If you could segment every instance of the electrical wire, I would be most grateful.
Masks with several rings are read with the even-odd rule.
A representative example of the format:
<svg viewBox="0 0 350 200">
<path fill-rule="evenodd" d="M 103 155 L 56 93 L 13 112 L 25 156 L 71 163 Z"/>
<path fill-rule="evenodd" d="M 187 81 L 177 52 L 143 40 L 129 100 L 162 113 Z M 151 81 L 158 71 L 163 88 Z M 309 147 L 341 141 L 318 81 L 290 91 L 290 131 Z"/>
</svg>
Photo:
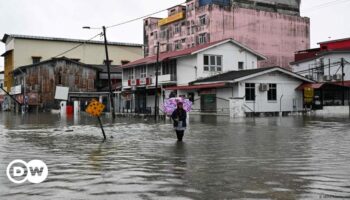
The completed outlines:
<svg viewBox="0 0 350 200">
<path fill-rule="evenodd" d="M 61 56 L 69 52 L 74 50 L 75 49 L 76 49 L 90 41 L 94 39 L 98 36 L 102 35 L 102 33 L 100 33 L 96 35 L 87 40 L 86 40 L 83 42 L 63 52 L 53 57 L 54 58 L 60 57 Z"/>
<path fill-rule="evenodd" d="M 350 1 L 346 0 L 335 0 L 328 2 L 324 3 L 311 7 L 305 9 L 304 11 L 307 12 L 316 11 L 314 10 L 325 8 L 329 6 L 332 6 L 337 5 L 343 3 L 347 3 Z"/>
</svg>

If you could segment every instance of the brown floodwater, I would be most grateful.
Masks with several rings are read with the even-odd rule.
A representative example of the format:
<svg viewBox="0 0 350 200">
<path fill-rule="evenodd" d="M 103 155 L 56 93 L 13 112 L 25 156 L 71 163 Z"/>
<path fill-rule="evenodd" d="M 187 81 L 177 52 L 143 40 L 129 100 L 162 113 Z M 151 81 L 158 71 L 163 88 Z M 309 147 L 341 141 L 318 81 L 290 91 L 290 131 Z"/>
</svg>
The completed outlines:
<svg viewBox="0 0 350 200">
<path fill-rule="evenodd" d="M 101 133 L 96 119 L 86 116 L 62 119 L 58 115 L 48 114 L 34 114 L 20 115 L 0 112 L 0 199 L 151 199 L 291 199 L 350 198 L 350 120 L 346 118 L 323 118 L 303 117 L 230 119 L 226 117 L 204 116 L 192 116 L 182 144 L 176 142 L 171 123 L 163 121 L 157 124 L 148 120 L 129 118 L 118 118 L 113 122 L 103 117 L 108 140 L 103 143 Z M 49 173 L 45 182 L 38 184 L 27 183 L 15 184 L 9 181 L 6 175 L 6 167 L 14 159 L 21 159 L 27 162 L 36 159 L 42 160 L 47 164 Z"/>
</svg>

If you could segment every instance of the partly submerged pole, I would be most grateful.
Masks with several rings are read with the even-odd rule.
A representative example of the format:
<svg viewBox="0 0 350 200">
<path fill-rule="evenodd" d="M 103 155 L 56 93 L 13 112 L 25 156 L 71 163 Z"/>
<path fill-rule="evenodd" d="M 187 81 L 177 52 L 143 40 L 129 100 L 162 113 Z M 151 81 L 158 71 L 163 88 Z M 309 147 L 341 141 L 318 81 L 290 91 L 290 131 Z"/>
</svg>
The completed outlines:
<svg viewBox="0 0 350 200">
<path fill-rule="evenodd" d="M 100 127 L 102 131 L 104 139 L 105 141 L 107 139 L 105 133 L 102 123 L 101 118 L 99 117 L 97 117 L 100 125 Z"/>
</svg>

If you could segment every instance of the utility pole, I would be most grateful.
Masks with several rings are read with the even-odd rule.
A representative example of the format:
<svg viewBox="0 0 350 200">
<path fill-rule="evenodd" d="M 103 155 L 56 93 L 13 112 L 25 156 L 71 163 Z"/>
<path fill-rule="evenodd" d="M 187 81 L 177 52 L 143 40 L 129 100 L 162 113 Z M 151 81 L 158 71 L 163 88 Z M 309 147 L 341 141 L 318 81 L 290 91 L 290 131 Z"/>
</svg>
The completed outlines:
<svg viewBox="0 0 350 200">
<path fill-rule="evenodd" d="M 160 49 L 159 51 L 160 45 L 158 41 L 157 43 L 157 51 L 156 64 L 155 68 L 157 69 L 155 71 L 156 75 L 155 73 L 156 78 L 155 89 L 155 106 L 154 117 L 155 121 L 157 121 L 158 109 L 158 79 L 159 63 L 159 55 Z"/>
<path fill-rule="evenodd" d="M 107 40 L 106 31 L 106 27 L 104 26 L 101 28 L 103 29 L 104 41 L 106 57 L 106 63 L 108 75 L 108 82 L 109 90 L 110 96 L 109 94 L 111 106 L 112 118 L 115 119 L 115 108 L 113 96 L 112 86 L 111 81 L 110 66 L 110 62 L 108 53 Z"/>
<path fill-rule="evenodd" d="M 344 107 L 345 104 L 345 93 L 344 78 L 344 58 L 341 58 L 341 69 L 342 73 L 341 71 L 342 75 L 342 103 Z"/>
</svg>

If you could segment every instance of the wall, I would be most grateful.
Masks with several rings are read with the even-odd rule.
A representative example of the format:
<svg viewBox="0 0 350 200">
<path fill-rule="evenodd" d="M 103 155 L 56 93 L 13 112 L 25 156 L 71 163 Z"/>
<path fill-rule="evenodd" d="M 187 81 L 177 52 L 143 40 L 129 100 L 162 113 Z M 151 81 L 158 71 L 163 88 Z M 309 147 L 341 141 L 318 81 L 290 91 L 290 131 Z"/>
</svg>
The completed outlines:
<svg viewBox="0 0 350 200">
<path fill-rule="evenodd" d="M 177 59 L 177 81 L 178 85 L 186 85 L 190 82 L 200 78 L 203 78 L 217 74 L 217 72 L 204 71 L 204 55 L 222 55 L 222 68 L 223 72 L 238 70 L 238 62 L 244 62 L 244 69 L 252 69 L 257 68 L 257 57 L 253 54 L 247 51 L 243 50 L 235 45 L 231 43 L 225 43 L 227 44 L 220 45 L 201 52 L 193 56 L 182 57 Z M 197 66 L 197 70 L 193 67 Z"/>
<path fill-rule="evenodd" d="M 256 112 L 280 112 L 280 104 L 281 106 L 281 111 L 301 111 L 303 108 L 303 99 L 301 91 L 294 90 L 303 83 L 301 81 L 279 72 L 273 72 L 268 74 L 267 74 L 243 81 L 239 85 L 239 97 L 245 97 L 245 83 L 255 83 L 256 89 L 256 98 L 255 102 L 249 102 L 245 101 L 245 104 L 250 108 Z M 259 83 L 277 83 L 277 101 L 273 101 L 269 102 L 267 99 L 267 92 L 259 92 Z M 282 96 L 282 102 L 279 100 Z M 297 107 L 293 107 L 294 104 Z"/>
<path fill-rule="evenodd" d="M 324 49 L 331 50 L 342 49 L 346 48 L 349 49 L 350 47 L 350 39 L 341 41 L 333 42 L 332 42 L 320 44 L 321 49 L 324 50 Z"/>
<path fill-rule="evenodd" d="M 69 87 L 70 92 L 92 92 L 96 91 L 95 82 L 97 78 L 97 70 L 92 68 L 87 67 L 67 61 L 63 60 L 59 60 L 27 68 L 26 71 L 26 94 L 33 93 L 37 94 L 38 98 L 37 103 L 45 107 L 52 108 L 54 105 L 54 98 L 56 86 L 59 85 L 65 87 Z M 22 76 L 20 75 L 16 76 L 17 82 L 20 82 L 19 78 Z"/>
<path fill-rule="evenodd" d="M 260 66 L 279 66 L 289 68 L 289 63 L 294 61 L 294 52 L 310 48 L 310 22 L 309 18 L 301 17 L 297 15 L 289 15 L 276 12 L 271 12 L 255 9 L 251 9 L 236 7 L 225 8 L 215 5 L 203 6 L 187 12 L 186 19 L 175 23 L 186 24 L 181 29 L 180 33 L 174 33 L 174 23 L 162 27 L 162 29 L 169 29 L 169 37 L 165 39 L 159 39 L 159 36 L 151 36 L 151 32 L 155 31 L 159 34 L 161 28 L 156 26 L 145 26 L 145 37 L 149 38 L 144 44 L 152 50 L 158 41 L 162 43 L 173 44 L 177 40 L 186 39 L 182 44 L 182 49 L 187 48 L 197 44 L 198 35 L 204 33 L 208 33 L 207 40 L 211 42 L 227 38 L 232 38 L 268 57 L 268 61 L 260 62 Z M 203 15 L 207 15 L 207 24 L 199 26 L 199 17 Z M 187 34 L 187 27 L 196 29 L 194 33 Z M 154 54 L 151 50 L 150 55 Z"/>
<path fill-rule="evenodd" d="M 333 116 L 348 116 L 350 115 L 349 106 L 324 106 L 322 110 L 315 110 L 314 114 L 318 116 L 328 116 L 326 117 Z"/>
<path fill-rule="evenodd" d="M 196 59 L 196 55 L 192 56 L 188 56 L 180 58 L 177 59 L 177 85 L 188 85 L 188 83 L 195 80 L 196 78 L 196 73 L 198 77 L 199 73 L 200 75 L 200 67 L 199 67 Z M 197 71 L 195 68 L 195 67 L 197 67 Z"/>
<path fill-rule="evenodd" d="M 78 45 L 79 43 L 68 42 L 52 41 L 37 40 L 19 39 L 15 38 L 14 41 L 14 64 L 15 68 L 26 65 L 32 64 L 32 56 L 38 56 L 42 57 L 41 61 L 47 60 L 61 53 Z M 103 44 L 84 44 L 84 45 L 62 56 L 69 58 L 76 59 L 80 59 L 80 63 L 81 62 L 88 64 L 103 64 L 105 57 L 105 50 Z M 108 45 L 110 60 L 113 60 L 112 64 L 116 65 L 120 65 L 122 60 L 126 60 L 133 61 L 137 59 L 142 58 L 143 53 L 141 47 L 132 47 L 120 46 Z"/>
<path fill-rule="evenodd" d="M 5 90 L 10 91 L 10 90 L 13 85 L 13 76 L 12 71 L 14 68 L 14 62 L 13 55 L 13 51 L 9 51 L 5 56 L 4 61 L 5 62 L 4 69 L 4 74 L 5 78 L 4 80 Z"/>
</svg>

